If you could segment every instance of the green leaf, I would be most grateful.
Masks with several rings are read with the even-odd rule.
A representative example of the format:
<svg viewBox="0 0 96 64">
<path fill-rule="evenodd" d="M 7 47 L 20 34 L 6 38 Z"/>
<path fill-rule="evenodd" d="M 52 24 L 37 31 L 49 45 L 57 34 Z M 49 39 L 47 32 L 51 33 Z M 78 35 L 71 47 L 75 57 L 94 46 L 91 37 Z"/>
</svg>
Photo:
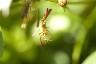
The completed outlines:
<svg viewBox="0 0 96 64">
<path fill-rule="evenodd" d="M 2 34 L 0 31 L 0 56 L 2 56 L 2 54 L 4 46 L 3 43 L 4 45 Z"/>
<path fill-rule="evenodd" d="M 94 52 L 88 56 L 82 64 L 96 64 L 96 51 Z"/>
</svg>

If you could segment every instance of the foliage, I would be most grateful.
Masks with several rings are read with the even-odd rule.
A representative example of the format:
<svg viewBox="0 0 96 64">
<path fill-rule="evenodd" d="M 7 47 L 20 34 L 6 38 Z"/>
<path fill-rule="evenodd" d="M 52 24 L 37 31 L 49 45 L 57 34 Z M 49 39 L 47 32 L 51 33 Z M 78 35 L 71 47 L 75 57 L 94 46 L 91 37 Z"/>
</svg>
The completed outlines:
<svg viewBox="0 0 96 64">
<path fill-rule="evenodd" d="M 29 6 L 27 5 L 25 5 L 27 0 L 13 0 L 11 4 L 9 14 L 8 16 L 1 13 L 4 12 L 0 9 L 1 10 L 0 13 L 0 64 L 96 64 L 96 60 L 95 62 L 96 56 L 96 51 L 95 53 L 96 47 L 96 21 L 96 9 L 95 5 L 96 1 L 94 0 L 68 0 L 68 2 L 62 5 L 59 4 L 65 3 L 64 2 L 64 0 L 33 0 L 31 1 Z M 50 13 L 51 14 L 46 13 L 46 9 L 52 9 Z M 46 34 L 44 30 L 48 30 L 48 37 Z M 45 40 L 46 42 L 44 42 L 43 47 L 41 42 L 42 41 Z M 47 42 L 47 37 L 50 39 Z M 23 23 L 23 29 L 21 26 Z M 42 37 L 41 40 L 40 42 L 40 37 Z M 44 21 L 45 24 L 42 24 L 43 22 Z M 41 26 L 44 25 L 43 27 Z M 44 35 L 39 35 L 42 34 Z M 42 20 L 43 17 L 43 21 Z"/>
</svg>

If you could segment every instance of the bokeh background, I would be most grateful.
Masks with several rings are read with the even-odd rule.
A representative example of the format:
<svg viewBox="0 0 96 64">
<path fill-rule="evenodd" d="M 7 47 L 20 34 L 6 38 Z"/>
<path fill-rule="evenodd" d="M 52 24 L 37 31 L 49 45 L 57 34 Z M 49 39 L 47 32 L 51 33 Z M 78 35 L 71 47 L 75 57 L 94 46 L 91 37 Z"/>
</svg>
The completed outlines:
<svg viewBox="0 0 96 64">
<path fill-rule="evenodd" d="M 32 3 L 30 15 L 32 15 L 32 18 L 30 22 L 27 22 L 27 26 L 26 29 L 22 29 L 21 27 L 22 21 L 23 23 L 22 12 L 24 11 L 23 7 L 24 9 L 25 0 L 0 0 L 0 64 L 96 64 L 96 0 L 68 0 L 68 4 L 66 6 L 62 7 L 57 3 L 64 0 L 34 0 Z M 40 35 L 37 33 L 39 33 L 41 28 L 37 29 L 36 24 L 36 20 L 40 21 L 46 10 L 46 8 L 48 8 L 52 9 L 52 11 L 46 20 L 46 22 L 47 28 L 50 33 L 49 36 L 51 41 L 49 41 L 43 46 L 41 46 L 40 41 Z M 39 12 L 38 16 L 37 14 L 37 9 Z"/>
</svg>

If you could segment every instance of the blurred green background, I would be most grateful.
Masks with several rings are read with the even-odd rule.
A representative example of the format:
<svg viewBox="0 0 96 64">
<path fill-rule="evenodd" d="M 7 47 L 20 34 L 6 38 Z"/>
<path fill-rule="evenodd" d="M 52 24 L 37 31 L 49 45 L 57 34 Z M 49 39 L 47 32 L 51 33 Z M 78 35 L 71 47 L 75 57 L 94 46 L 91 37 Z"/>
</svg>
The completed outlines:
<svg viewBox="0 0 96 64">
<path fill-rule="evenodd" d="M 26 24 L 28 24 L 25 30 L 21 28 L 22 21 L 23 23 L 22 12 L 24 11 L 23 7 L 24 7 L 25 0 L 10 0 L 4 1 L 6 0 L 0 0 L 0 64 L 96 64 L 96 0 L 68 0 L 68 5 L 67 3 L 66 7 L 61 7 L 58 3 L 58 1 L 60 2 L 64 0 L 33 0 L 31 8 L 33 10 L 29 13 L 33 16 L 32 17 L 31 21 Z M 41 46 L 40 43 L 40 37 L 38 33 L 39 32 L 41 28 L 39 28 L 39 31 L 36 27 L 36 20 L 38 20 L 40 21 L 44 14 L 46 10 L 46 8 L 48 8 L 52 9 L 52 11 L 46 20 L 47 28 L 50 33 L 49 36 L 50 36 L 52 41 L 47 42 L 44 46 Z M 39 13 L 39 15 L 36 15 L 38 9 Z M 33 37 L 32 34 L 35 34 Z"/>
</svg>

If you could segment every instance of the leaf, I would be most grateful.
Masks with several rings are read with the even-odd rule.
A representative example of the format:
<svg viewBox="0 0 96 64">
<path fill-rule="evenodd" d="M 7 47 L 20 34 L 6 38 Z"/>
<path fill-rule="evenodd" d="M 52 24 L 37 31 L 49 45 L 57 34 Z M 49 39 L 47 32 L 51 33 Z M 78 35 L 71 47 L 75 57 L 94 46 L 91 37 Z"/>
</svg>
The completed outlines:
<svg viewBox="0 0 96 64">
<path fill-rule="evenodd" d="M 94 52 L 87 57 L 82 64 L 96 64 L 96 51 Z"/>
<path fill-rule="evenodd" d="M 0 31 L 0 58 L 2 56 L 3 48 L 4 48 L 3 43 L 4 45 L 2 34 Z"/>
</svg>

